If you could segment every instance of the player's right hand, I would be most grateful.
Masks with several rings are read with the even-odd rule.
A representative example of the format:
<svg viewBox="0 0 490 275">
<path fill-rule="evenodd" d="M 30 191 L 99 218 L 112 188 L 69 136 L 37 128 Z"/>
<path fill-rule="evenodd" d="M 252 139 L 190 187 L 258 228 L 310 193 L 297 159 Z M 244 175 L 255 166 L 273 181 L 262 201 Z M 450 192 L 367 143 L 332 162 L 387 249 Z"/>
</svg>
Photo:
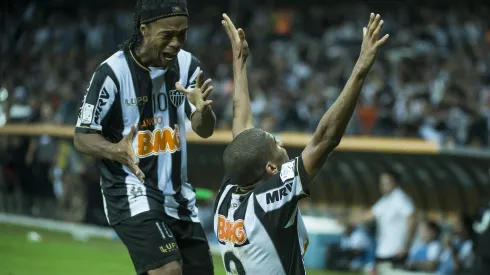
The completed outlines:
<svg viewBox="0 0 490 275">
<path fill-rule="evenodd" d="M 143 183 L 145 176 L 138 166 L 138 160 L 135 155 L 133 149 L 132 144 L 134 136 L 136 133 L 136 127 L 133 125 L 131 125 L 131 129 L 128 135 L 123 138 L 120 142 L 115 145 L 113 159 L 114 160 L 129 168 L 134 175 Z"/>
<path fill-rule="evenodd" d="M 240 28 L 237 30 L 233 23 L 227 14 L 223 14 L 223 18 L 222 23 L 230 40 L 232 45 L 233 57 L 235 62 L 239 61 L 241 64 L 239 65 L 244 65 L 249 55 L 249 49 L 248 44 L 246 40 L 244 31 Z"/>
<path fill-rule="evenodd" d="M 367 74 L 373 65 L 375 61 L 376 56 L 379 49 L 388 39 L 390 35 L 386 34 L 381 40 L 379 37 L 384 22 L 378 13 L 375 17 L 374 13 L 371 13 L 369 22 L 367 26 L 363 28 L 363 39 L 360 53 L 359 58 L 356 64 L 356 68 L 360 74 Z"/>
</svg>

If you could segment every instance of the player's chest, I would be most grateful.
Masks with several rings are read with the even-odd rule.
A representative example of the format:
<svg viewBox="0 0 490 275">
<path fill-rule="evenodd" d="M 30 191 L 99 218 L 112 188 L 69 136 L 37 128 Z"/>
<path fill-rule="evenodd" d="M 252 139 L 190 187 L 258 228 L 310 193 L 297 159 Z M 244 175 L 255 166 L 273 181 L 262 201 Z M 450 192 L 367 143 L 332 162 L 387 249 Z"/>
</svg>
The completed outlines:
<svg viewBox="0 0 490 275">
<path fill-rule="evenodd" d="M 141 80 L 135 82 L 134 80 L 127 83 L 127 89 L 122 89 L 120 95 L 120 102 L 124 116 L 129 123 L 137 123 L 145 129 L 145 125 L 158 126 L 162 124 L 165 128 L 169 123 L 175 123 L 185 114 L 186 96 L 177 90 L 173 81 L 168 81 L 164 76 L 153 78 L 148 77 L 145 81 Z"/>
</svg>

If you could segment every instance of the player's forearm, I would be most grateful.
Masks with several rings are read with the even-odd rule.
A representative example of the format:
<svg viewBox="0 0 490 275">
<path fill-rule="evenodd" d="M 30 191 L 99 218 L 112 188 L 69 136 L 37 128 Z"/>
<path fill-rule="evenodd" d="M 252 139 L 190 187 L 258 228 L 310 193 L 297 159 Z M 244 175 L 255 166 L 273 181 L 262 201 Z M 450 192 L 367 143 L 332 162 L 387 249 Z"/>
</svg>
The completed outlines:
<svg viewBox="0 0 490 275">
<path fill-rule="evenodd" d="M 191 122 L 193 130 L 202 138 L 207 138 L 211 136 L 214 132 L 215 127 L 216 123 L 216 117 L 211 107 L 207 106 L 201 111 L 196 111 L 192 116 Z"/>
<path fill-rule="evenodd" d="M 361 73 L 355 67 L 342 92 L 330 109 L 323 116 L 312 138 L 303 152 L 303 158 L 306 169 L 310 178 L 313 178 L 321 167 L 322 167 L 328 156 L 339 144 L 354 111 L 363 85 L 366 77 L 366 73 Z"/>
<path fill-rule="evenodd" d="M 98 134 L 91 134 L 75 133 L 74 138 L 74 145 L 76 149 L 82 153 L 89 155 L 96 158 L 100 158 L 112 160 L 116 149 L 115 144 L 108 141 Z"/>
<path fill-rule="evenodd" d="M 233 97 L 233 119 L 232 128 L 233 138 L 241 132 L 245 130 L 253 127 L 253 121 L 250 98 L 249 95 L 248 83 L 246 67 L 246 63 L 235 61 L 234 64 L 234 79 L 235 87 Z"/>
<path fill-rule="evenodd" d="M 320 122 L 313 137 L 314 144 L 328 143 L 330 147 L 338 145 L 352 116 L 354 111 L 363 85 L 365 80 L 365 75 L 354 70 L 342 92 L 329 110 L 325 113 Z"/>
<path fill-rule="evenodd" d="M 413 242 L 416 230 L 416 226 L 415 215 L 413 212 L 408 218 L 408 237 L 405 246 L 407 252 Z"/>
</svg>

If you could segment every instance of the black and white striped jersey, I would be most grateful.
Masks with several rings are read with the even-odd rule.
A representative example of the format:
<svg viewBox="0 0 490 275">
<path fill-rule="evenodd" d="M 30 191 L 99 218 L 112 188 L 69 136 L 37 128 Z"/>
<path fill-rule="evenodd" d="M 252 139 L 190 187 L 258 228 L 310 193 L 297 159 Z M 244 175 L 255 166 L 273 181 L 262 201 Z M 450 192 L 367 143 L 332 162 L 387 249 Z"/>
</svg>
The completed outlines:
<svg viewBox="0 0 490 275">
<path fill-rule="evenodd" d="M 228 274 L 273 275 L 286 274 L 291 275 L 306 274 L 303 259 L 308 243 L 308 236 L 298 206 L 299 199 L 309 196 L 308 185 L 302 159 L 298 157 L 282 165 L 281 172 L 248 191 L 241 190 L 229 177 L 225 176 L 216 200 L 214 219 L 214 230 L 218 239 L 223 261 Z"/>
<path fill-rule="evenodd" d="M 105 159 L 98 160 L 101 176 L 101 186 L 106 214 L 109 224 L 113 225 L 125 219 L 150 210 L 163 212 L 174 218 L 198 222 L 194 188 L 189 184 L 187 175 L 186 120 L 191 118 L 195 107 L 187 100 L 186 96 L 176 90 L 175 84 L 178 80 L 185 88 L 194 85 L 200 68 L 200 62 L 188 52 L 181 50 L 177 56 L 178 60 L 168 69 L 144 67 L 130 50 L 117 52 L 100 65 L 93 76 L 81 106 L 75 132 L 80 133 L 98 133 L 111 142 L 116 143 L 129 133 L 132 123 L 137 127 L 137 134 L 133 141 L 133 149 L 139 160 L 139 166 L 146 177 L 143 185 L 128 168 L 116 162 Z"/>
</svg>

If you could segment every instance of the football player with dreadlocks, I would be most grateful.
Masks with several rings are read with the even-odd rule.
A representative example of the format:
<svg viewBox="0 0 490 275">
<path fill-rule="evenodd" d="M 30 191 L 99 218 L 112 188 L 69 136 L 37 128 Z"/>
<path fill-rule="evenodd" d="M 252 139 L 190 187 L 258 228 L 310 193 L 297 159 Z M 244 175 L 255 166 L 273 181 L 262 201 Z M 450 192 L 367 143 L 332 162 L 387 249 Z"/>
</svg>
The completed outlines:
<svg viewBox="0 0 490 275">
<path fill-rule="evenodd" d="M 187 0 L 139 0 L 136 7 L 133 36 L 121 45 L 120 50 L 103 62 L 95 71 L 80 108 L 74 139 L 74 144 L 79 151 L 97 158 L 101 177 L 101 186 L 107 219 L 127 248 L 138 274 L 213 274 L 213 265 L 206 236 L 197 216 L 196 198 L 194 189 L 188 181 L 185 120 L 190 119 L 193 130 L 204 139 L 213 134 L 216 119 L 211 106 L 212 101 L 206 100 L 213 89 L 210 78 L 204 82 L 199 60 L 191 54 L 181 49 L 186 39 L 188 24 Z M 196 90 L 193 97 L 188 99 L 185 94 Z"/>
</svg>

